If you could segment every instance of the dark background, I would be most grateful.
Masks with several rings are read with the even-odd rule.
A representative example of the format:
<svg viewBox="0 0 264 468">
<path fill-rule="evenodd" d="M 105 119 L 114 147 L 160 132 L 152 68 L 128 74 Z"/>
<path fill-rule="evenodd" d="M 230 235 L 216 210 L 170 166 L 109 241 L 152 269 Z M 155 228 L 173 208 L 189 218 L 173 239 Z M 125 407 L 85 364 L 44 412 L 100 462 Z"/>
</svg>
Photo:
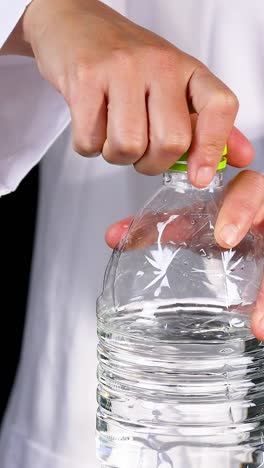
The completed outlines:
<svg viewBox="0 0 264 468">
<path fill-rule="evenodd" d="M 0 299 L 1 297 L 0 358 L 0 424 L 6 407 L 18 364 L 21 347 L 27 300 L 35 230 L 38 189 L 39 170 L 36 166 L 23 181 L 15 192 L 0 198 L 0 227 L 1 277 Z"/>
</svg>

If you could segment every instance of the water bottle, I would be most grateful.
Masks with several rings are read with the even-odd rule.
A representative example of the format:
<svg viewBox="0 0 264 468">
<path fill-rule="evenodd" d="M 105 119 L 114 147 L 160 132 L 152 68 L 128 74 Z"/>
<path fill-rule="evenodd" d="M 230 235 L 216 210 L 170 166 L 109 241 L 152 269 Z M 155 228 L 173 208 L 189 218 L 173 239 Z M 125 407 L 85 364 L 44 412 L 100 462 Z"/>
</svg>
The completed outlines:
<svg viewBox="0 0 264 468">
<path fill-rule="evenodd" d="M 226 158 L 222 158 L 215 176 L 209 187 L 198 189 L 191 185 L 187 175 L 187 159 L 185 155 L 163 177 L 163 185 L 135 218 L 127 234 L 113 253 L 105 274 L 103 290 L 97 305 L 99 345 L 97 435 L 97 453 L 103 468 L 264 468 L 264 365 L 263 344 L 254 337 L 250 328 L 251 315 L 255 304 L 263 272 L 263 241 L 258 233 L 250 231 L 238 246 L 229 250 L 221 248 L 215 241 L 214 228 L 224 192 L 223 178 Z"/>
</svg>

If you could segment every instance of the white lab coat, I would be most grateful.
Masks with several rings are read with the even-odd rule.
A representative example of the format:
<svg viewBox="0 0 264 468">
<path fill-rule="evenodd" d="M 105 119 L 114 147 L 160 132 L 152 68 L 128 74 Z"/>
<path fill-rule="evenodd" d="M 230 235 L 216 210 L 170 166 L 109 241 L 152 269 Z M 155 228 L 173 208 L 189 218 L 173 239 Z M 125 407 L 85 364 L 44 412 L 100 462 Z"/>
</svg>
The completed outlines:
<svg viewBox="0 0 264 468">
<path fill-rule="evenodd" d="M 47 153 L 41 164 L 41 176 L 38 220 L 28 313 L 21 363 L 1 434 L 0 447 L 0 468 L 96 468 L 94 436 L 95 426 L 96 340 L 95 299 L 100 292 L 105 265 L 110 252 L 104 244 L 103 235 L 108 224 L 137 210 L 144 200 L 160 184 L 160 178 L 150 178 L 138 175 L 130 168 L 109 166 L 100 158 L 88 160 L 74 154 L 71 148 L 68 110 L 62 98 L 40 77 L 33 61 L 29 59 L 2 57 L 0 61 L 0 139 L 1 143 L 0 166 L 0 194 L 14 190 L 26 173 Z M 237 124 L 255 144 L 257 155 L 254 167 L 263 170 L 262 153 L 264 138 L 264 101 L 263 60 L 264 8 L 259 0 L 228 0 L 184 0 L 113 0 L 111 4 L 137 22 L 155 31 L 202 60 L 237 93 L 241 104 Z M 0 0 L 0 45 L 5 41 L 29 0 Z"/>
</svg>

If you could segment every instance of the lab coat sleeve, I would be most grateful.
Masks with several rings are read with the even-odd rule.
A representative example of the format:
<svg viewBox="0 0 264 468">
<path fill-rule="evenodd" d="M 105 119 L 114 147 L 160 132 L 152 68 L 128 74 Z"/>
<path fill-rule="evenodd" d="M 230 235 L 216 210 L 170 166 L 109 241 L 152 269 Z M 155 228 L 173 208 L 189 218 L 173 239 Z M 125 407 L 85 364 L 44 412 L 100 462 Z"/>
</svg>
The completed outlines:
<svg viewBox="0 0 264 468">
<path fill-rule="evenodd" d="M 0 63 L 0 192 L 0 196 L 15 190 L 21 181 L 33 166 L 37 164 L 48 149 L 70 122 L 69 111 L 61 95 L 48 83 L 40 76 L 34 60 L 22 57 L 0 56 Z M 0 48 L 2 46 L 12 31 L 30 1 L 26 0 L 0 0 Z"/>
</svg>

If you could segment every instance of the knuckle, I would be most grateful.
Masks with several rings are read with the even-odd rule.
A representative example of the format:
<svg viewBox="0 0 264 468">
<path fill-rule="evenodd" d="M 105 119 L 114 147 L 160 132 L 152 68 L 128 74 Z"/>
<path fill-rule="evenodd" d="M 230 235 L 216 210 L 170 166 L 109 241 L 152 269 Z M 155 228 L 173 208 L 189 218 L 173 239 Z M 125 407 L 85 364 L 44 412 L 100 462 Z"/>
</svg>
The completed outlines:
<svg viewBox="0 0 264 468">
<path fill-rule="evenodd" d="M 95 137 L 89 137 L 91 138 L 86 138 L 85 141 L 80 139 L 75 139 L 73 142 L 73 147 L 74 151 L 82 156 L 86 157 L 90 157 L 99 155 L 102 151 L 103 144 Z"/>
<path fill-rule="evenodd" d="M 123 166 L 132 164 L 134 162 L 134 158 L 133 158 L 130 156 L 123 157 L 125 156 L 119 153 L 110 146 L 108 151 L 103 151 L 103 156 L 107 163 L 108 162 L 110 164 Z"/>
<path fill-rule="evenodd" d="M 117 65 L 120 70 L 125 70 L 129 69 L 134 70 L 135 64 L 135 55 L 131 49 L 124 47 L 117 47 L 112 50 L 111 54 L 111 58 L 116 65 Z"/>
<path fill-rule="evenodd" d="M 208 70 L 210 69 L 200 60 L 194 57 L 191 57 L 191 58 L 194 62 L 196 66 L 195 68 L 195 72 L 201 74 L 205 74 L 212 73 Z"/>
<path fill-rule="evenodd" d="M 149 61 L 156 70 L 161 71 L 168 73 L 168 76 L 174 76 L 176 71 L 180 66 L 178 50 L 171 47 L 167 47 L 161 46 L 160 47 L 150 48 L 149 47 L 148 54 Z M 156 57 L 154 62 L 153 57 Z"/>
<path fill-rule="evenodd" d="M 156 170 L 152 165 L 152 167 L 146 164 L 142 164 L 144 163 L 140 164 L 134 164 L 134 167 L 135 169 L 139 174 L 151 176 L 155 176 L 160 174 L 160 171 Z"/>
<path fill-rule="evenodd" d="M 220 158 L 220 155 L 223 150 L 224 145 L 222 141 L 221 142 L 216 139 L 209 141 L 209 138 L 208 141 L 202 145 L 202 149 L 204 164 L 213 165 L 215 166 L 216 162 L 216 157 L 218 154 Z"/>
<path fill-rule="evenodd" d="M 84 62 L 78 62 L 71 67 L 68 74 L 67 79 L 64 80 L 63 87 L 64 92 L 63 93 L 67 103 L 72 109 L 76 103 L 80 101 L 86 93 L 90 86 L 96 82 L 98 86 L 99 80 L 97 70 L 95 66 Z"/>
<path fill-rule="evenodd" d="M 87 62 L 83 61 L 76 64 L 74 68 L 74 75 L 75 81 L 77 81 L 79 83 L 85 83 L 89 81 L 92 77 L 93 71 L 93 67 Z"/>
<path fill-rule="evenodd" d="M 145 139 L 141 136 L 135 136 L 128 135 L 130 136 L 124 136 L 118 139 L 113 146 L 116 153 L 121 156 L 127 157 L 131 157 L 137 159 L 141 157 L 144 154 L 146 147 Z"/>
<path fill-rule="evenodd" d="M 191 142 L 191 138 L 192 137 L 187 134 L 180 134 L 172 137 L 168 137 L 166 138 L 161 142 L 158 145 L 162 153 L 173 154 L 178 155 L 176 156 L 182 155 L 189 149 Z"/>
<path fill-rule="evenodd" d="M 157 60 L 159 66 L 162 65 L 165 67 L 169 66 L 173 60 L 174 63 L 175 59 L 175 58 L 171 51 L 171 50 L 168 49 L 163 47 L 155 47 L 155 50 L 151 49 L 148 50 L 150 56 L 153 60 L 153 56 L 155 56 L 155 60 Z M 155 55 L 153 54 L 154 52 L 155 54 Z"/>
<path fill-rule="evenodd" d="M 232 91 L 227 88 L 224 88 L 215 95 L 215 103 L 221 110 L 223 112 L 228 114 L 233 113 L 237 113 L 239 106 L 239 102 L 237 97 Z"/>
</svg>

